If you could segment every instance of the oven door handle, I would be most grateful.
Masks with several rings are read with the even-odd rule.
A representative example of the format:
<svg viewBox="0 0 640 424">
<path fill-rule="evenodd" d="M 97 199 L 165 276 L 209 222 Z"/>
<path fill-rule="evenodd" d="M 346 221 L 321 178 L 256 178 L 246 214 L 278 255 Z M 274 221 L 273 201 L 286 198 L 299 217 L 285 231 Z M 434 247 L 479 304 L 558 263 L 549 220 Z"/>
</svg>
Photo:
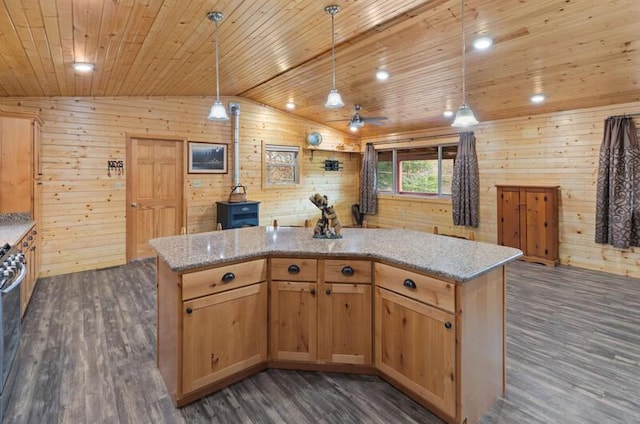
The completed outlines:
<svg viewBox="0 0 640 424">
<path fill-rule="evenodd" d="M 4 295 L 7 294 L 20 285 L 21 283 L 24 279 L 26 275 L 27 271 L 26 265 L 21 263 L 21 269 L 20 273 L 18 277 L 10 286 L 5 289 L 4 289 L 0 292 Z"/>
</svg>

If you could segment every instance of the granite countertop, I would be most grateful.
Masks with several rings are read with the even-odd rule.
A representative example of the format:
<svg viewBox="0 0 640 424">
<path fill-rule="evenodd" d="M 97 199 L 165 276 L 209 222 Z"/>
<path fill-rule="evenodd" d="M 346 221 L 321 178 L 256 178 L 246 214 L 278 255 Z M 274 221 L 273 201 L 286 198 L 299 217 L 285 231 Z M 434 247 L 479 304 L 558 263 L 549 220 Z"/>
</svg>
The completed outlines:
<svg viewBox="0 0 640 424">
<path fill-rule="evenodd" d="M 180 272 L 268 255 L 325 257 L 338 256 L 359 257 L 365 259 L 375 259 L 402 266 L 454 282 L 465 282 L 521 256 L 523 252 L 513 248 L 402 229 L 363 229 L 347 228 L 342 230 L 343 239 L 312 239 L 313 230 L 309 228 L 279 227 L 252 227 L 246 228 L 153 239 L 149 242 L 160 257 L 164 259 L 172 270 Z"/>
<path fill-rule="evenodd" d="M 8 213 L 6 214 L 0 214 L 0 247 L 7 243 L 8 243 L 12 246 L 16 245 L 22 239 L 35 223 L 31 218 L 30 213 Z"/>
</svg>

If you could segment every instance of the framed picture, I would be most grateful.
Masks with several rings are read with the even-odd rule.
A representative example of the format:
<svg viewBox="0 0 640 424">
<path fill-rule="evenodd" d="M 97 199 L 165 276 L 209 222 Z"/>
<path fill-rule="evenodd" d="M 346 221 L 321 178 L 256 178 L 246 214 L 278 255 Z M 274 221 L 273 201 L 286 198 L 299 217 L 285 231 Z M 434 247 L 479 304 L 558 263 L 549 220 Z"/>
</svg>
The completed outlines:
<svg viewBox="0 0 640 424">
<path fill-rule="evenodd" d="M 188 173 L 199 173 L 222 174 L 227 173 L 227 144 L 219 144 L 195 142 L 189 142 L 188 146 L 189 150 Z"/>
</svg>

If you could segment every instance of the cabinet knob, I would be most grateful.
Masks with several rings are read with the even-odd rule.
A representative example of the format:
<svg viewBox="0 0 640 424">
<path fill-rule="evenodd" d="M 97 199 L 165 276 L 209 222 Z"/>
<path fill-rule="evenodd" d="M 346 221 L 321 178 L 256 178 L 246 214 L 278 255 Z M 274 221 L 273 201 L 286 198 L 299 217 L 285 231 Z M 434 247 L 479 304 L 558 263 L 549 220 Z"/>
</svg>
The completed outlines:
<svg viewBox="0 0 640 424">
<path fill-rule="evenodd" d="M 228 283 L 234 280 L 235 278 L 235 277 L 234 273 L 230 272 L 226 272 L 221 278 L 223 283 Z"/>
<path fill-rule="evenodd" d="M 192 314 L 193 310 L 191 307 L 189 307 L 186 309 L 186 313 L 188 314 Z"/>
<path fill-rule="evenodd" d="M 293 264 L 288 267 L 288 272 L 291 274 L 298 274 L 300 271 L 300 267 L 297 265 Z"/>
<path fill-rule="evenodd" d="M 313 297 L 316 293 L 316 289 L 314 288 L 313 288 L 311 290 L 310 288 L 310 293 Z"/>
<path fill-rule="evenodd" d="M 28 247 L 29 243 L 28 245 L 28 242 L 23 242 L 22 245 L 24 247 Z"/>
<path fill-rule="evenodd" d="M 342 268 L 341 273 L 345 276 L 350 276 L 354 275 L 354 269 L 350 266 L 346 266 Z"/>
<path fill-rule="evenodd" d="M 445 322 L 444 325 L 446 329 L 451 329 L 452 327 L 452 326 L 451 322 Z"/>
<path fill-rule="evenodd" d="M 331 293 L 331 289 L 326 289 L 325 293 L 328 295 L 332 294 Z"/>
<path fill-rule="evenodd" d="M 409 279 L 405 279 L 403 283 L 404 287 L 411 289 L 415 289 L 417 288 L 416 284 L 413 280 Z"/>
</svg>

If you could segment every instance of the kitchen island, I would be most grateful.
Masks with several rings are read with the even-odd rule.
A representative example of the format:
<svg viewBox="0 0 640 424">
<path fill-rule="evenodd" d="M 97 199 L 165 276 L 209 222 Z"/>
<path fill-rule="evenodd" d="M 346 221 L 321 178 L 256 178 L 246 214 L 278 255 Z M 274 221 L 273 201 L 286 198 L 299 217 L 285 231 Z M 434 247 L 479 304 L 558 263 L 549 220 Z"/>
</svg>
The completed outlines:
<svg viewBox="0 0 640 424">
<path fill-rule="evenodd" d="M 450 423 L 476 422 L 505 390 L 505 264 L 523 254 L 517 249 L 400 229 L 343 229 L 343 239 L 313 239 L 309 228 L 257 227 L 154 239 L 149 242 L 157 251 L 158 305 L 158 366 L 174 402 L 178 407 L 269 367 L 377 374 Z"/>
</svg>

